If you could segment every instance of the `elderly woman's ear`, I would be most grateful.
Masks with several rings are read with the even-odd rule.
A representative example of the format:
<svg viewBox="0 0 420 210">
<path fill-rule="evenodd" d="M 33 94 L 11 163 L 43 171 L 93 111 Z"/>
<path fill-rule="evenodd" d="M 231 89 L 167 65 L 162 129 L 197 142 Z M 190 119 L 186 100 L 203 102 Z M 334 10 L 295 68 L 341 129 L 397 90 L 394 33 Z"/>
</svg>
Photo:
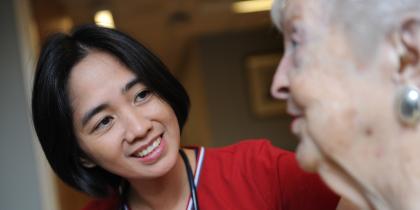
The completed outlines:
<svg viewBox="0 0 420 210">
<path fill-rule="evenodd" d="M 399 54 L 400 60 L 399 72 L 405 74 L 414 75 L 418 75 L 420 68 L 419 62 L 420 62 L 419 58 L 420 50 L 420 16 L 418 17 L 414 17 L 408 18 L 402 21 L 399 30 L 399 36 L 400 50 Z M 420 84 L 420 78 L 417 77 L 418 81 L 414 81 L 416 84 Z"/>
<path fill-rule="evenodd" d="M 409 16 L 401 21 L 395 32 L 396 41 L 395 50 L 397 59 L 396 60 L 395 72 L 397 89 L 396 96 L 396 109 L 398 116 L 400 122 L 410 127 L 414 127 L 418 125 L 420 121 L 420 57 L 419 59 L 420 51 L 420 16 Z"/>
</svg>

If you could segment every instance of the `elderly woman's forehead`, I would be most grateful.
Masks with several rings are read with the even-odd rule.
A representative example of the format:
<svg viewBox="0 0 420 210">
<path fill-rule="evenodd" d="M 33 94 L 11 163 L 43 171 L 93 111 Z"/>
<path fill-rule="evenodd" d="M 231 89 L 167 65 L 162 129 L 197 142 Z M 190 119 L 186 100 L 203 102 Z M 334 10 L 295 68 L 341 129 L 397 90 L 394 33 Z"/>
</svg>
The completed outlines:
<svg viewBox="0 0 420 210">
<path fill-rule="evenodd" d="M 315 22 L 316 17 L 325 14 L 326 10 L 322 9 L 328 7 L 327 5 L 328 1 L 322 0 L 313 0 L 309 1 L 305 0 L 275 0 L 272 9 L 271 13 L 274 24 L 281 30 L 283 25 L 287 22 L 297 18 L 301 18 L 305 17 L 309 20 L 314 20 Z"/>
</svg>

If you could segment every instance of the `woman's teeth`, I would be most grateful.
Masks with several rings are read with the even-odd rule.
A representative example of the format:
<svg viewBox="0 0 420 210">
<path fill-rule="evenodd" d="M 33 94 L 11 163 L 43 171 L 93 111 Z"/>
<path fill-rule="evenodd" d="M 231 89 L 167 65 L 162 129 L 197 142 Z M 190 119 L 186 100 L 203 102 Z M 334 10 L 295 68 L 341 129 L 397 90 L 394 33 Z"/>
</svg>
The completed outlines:
<svg viewBox="0 0 420 210">
<path fill-rule="evenodd" d="M 158 138 L 150 145 L 145 149 L 141 151 L 138 154 L 137 152 L 137 156 L 142 158 L 143 157 L 147 156 L 149 154 L 159 146 L 161 142 L 161 138 L 160 137 Z"/>
</svg>

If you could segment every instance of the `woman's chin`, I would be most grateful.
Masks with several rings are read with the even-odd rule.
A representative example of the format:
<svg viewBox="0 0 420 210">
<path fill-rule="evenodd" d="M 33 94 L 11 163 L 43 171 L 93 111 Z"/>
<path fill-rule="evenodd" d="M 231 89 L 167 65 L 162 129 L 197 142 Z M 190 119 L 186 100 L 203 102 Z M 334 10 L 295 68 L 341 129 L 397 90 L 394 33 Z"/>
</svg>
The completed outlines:
<svg viewBox="0 0 420 210">
<path fill-rule="evenodd" d="M 299 144 L 296 151 L 296 158 L 298 162 L 300 167 L 304 170 L 308 172 L 317 172 L 318 168 L 319 162 L 322 159 L 318 150 L 312 143 L 312 142 L 306 140 L 302 140 Z"/>
</svg>

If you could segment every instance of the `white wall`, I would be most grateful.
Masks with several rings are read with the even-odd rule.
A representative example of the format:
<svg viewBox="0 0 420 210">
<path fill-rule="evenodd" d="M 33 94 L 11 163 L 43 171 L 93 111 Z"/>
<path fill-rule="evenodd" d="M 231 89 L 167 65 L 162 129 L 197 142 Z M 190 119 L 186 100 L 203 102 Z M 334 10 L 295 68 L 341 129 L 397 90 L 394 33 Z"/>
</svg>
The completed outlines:
<svg viewBox="0 0 420 210">
<path fill-rule="evenodd" d="M 28 107 L 27 86 L 24 75 L 23 54 L 20 52 L 21 46 L 17 15 L 17 11 L 13 0 L 0 0 L 0 27 L 1 31 L 0 36 L 0 210 L 41 210 L 41 188 L 39 182 L 40 178 L 37 171 L 38 165 L 33 142 L 33 138 L 31 130 L 30 115 Z"/>
</svg>

